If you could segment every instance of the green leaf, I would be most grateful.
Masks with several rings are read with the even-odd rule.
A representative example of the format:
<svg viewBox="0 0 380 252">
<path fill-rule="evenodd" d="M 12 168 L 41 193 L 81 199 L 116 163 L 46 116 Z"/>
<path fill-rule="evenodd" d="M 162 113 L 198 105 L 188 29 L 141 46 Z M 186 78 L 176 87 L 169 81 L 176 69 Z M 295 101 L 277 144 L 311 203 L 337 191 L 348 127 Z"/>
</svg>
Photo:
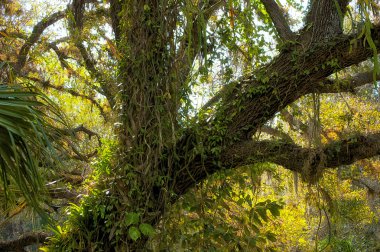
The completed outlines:
<svg viewBox="0 0 380 252">
<path fill-rule="evenodd" d="M 263 224 L 259 217 L 260 216 L 256 213 L 254 213 L 252 214 L 252 218 L 254 222 L 254 223 L 258 224 L 260 226 L 264 225 Z"/>
<path fill-rule="evenodd" d="M 129 228 L 128 233 L 130 237 L 133 241 L 135 241 L 141 237 L 141 234 L 138 228 L 134 226 L 133 226 Z"/>
<path fill-rule="evenodd" d="M 268 220 L 267 213 L 267 209 L 259 207 L 259 208 L 256 209 L 257 212 L 264 221 L 267 222 Z"/>
<path fill-rule="evenodd" d="M 245 200 L 243 199 L 245 198 L 240 198 L 236 203 L 240 206 L 242 206 Z"/>
<path fill-rule="evenodd" d="M 273 242 L 274 242 L 278 239 L 276 239 L 276 235 L 275 234 L 271 232 L 267 232 L 266 235 L 267 239 Z"/>
<path fill-rule="evenodd" d="M 274 205 L 269 208 L 269 209 L 272 215 L 276 217 L 280 216 L 280 207 L 276 205 Z"/>
<path fill-rule="evenodd" d="M 256 233 L 260 233 L 260 230 L 256 225 L 252 224 L 251 226 L 252 230 L 256 232 Z"/>
<path fill-rule="evenodd" d="M 143 223 L 139 225 L 139 228 L 142 234 L 146 236 L 153 236 L 155 234 L 155 230 L 151 225 L 146 223 Z"/>
<path fill-rule="evenodd" d="M 139 222 L 139 214 L 134 212 L 130 212 L 132 213 L 127 213 L 125 219 L 125 224 L 128 226 L 136 224 Z"/>
</svg>

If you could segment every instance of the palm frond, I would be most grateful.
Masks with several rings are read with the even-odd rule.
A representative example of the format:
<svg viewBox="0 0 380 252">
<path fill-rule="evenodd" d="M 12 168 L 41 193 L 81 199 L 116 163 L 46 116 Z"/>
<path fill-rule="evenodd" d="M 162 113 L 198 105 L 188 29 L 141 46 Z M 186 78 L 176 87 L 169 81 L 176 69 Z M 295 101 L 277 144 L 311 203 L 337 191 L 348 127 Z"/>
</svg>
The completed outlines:
<svg viewBox="0 0 380 252">
<path fill-rule="evenodd" d="M 0 182 L 0 186 L 7 202 L 13 198 L 11 186 L 16 186 L 29 204 L 38 210 L 42 209 L 39 206 L 40 198 L 43 193 L 44 185 L 38 170 L 38 163 L 37 154 L 45 155 L 48 159 L 48 147 L 51 146 L 46 130 L 49 126 L 45 115 L 37 108 L 45 105 L 46 97 L 36 92 L 20 88 L 5 86 L 0 86 Z"/>
</svg>

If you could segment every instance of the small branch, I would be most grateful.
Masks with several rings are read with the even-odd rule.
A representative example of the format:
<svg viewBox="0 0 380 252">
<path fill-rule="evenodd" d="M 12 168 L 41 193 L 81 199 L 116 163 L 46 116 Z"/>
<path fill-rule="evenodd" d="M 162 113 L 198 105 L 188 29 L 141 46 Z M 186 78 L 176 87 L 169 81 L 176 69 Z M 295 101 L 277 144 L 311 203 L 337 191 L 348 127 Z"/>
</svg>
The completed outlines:
<svg viewBox="0 0 380 252">
<path fill-rule="evenodd" d="M 27 56 L 32 46 L 37 42 L 44 31 L 47 27 L 53 24 L 66 16 L 66 12 L 62 11 L 59 11 L 43 19 L 34 26 L 32 33 L 21 48 L 19 53 L 17 65 L 16 63 L 15 68 L 16 72 L 19 72 L 24 66 L 26 62 Z"/>
<path fill-rule="evenodd" d="M 75 44 L 76 46 L 79 50 L 81 54 L 85 64 L 86 68 L 89 72 L 91 76 L 99 82 L 103 92 L 102 92 L 107 99 L 108 102 L 112 109 L 114 107 L 116 103 L 113 92 L 111 90 L 108 85 L 110 85 L 109 81 L 106 80 L 102 74 L 96 68 L 96 63 L 93 59 L 92 57 L 86 49 L 81 41 L 77 41 Z"/>
<path fill-rule="evenodd" d="M 17 38 L 25 40 L 28 39 L 27 35 L 24 34 L 24 33 L 12 31 L 10 32 L 7 31 L 7 29 L 4 29 L 0 31 L 0 38 L 9 37 L 13 38 Z"/>
<path fill-rule="evenodd" d="M 280 113 L 282 117 L 289 125 L 292 130 L 297 130 L 301 132 L 303 136 L 307 136 L 308 132 L 307 133 L 308 128 L 309 127 L 300 120 L 294 117 L 287 109 L 283 109 Z"/>
<path fill-rule="evenodd" d="M 75 128 L 65 130 L 65 132 L 69 133 L 74 135 L 79 132 L 82 132 L 87 134 L 90 140 L 93 136 L 95 136 L 97 137 L 99 146 L 101 146 L 101 139 L 98 133 L 95 132 L 87 128 L 82 125 L 79 126 Z"/>
<path fill-rule="evenodd" d="M 43 244 L 47 239 L 49 235 L 47 233 L 40 231 L 42 232 L 33 232 L 25 234 L 15 239 L 7 241 L 0 241 L 0 251 L 25 251 L 24 247 L 35 244 Z"/>
<path fill-rule="evenodd" d="M 289 125 L 291 130 L 295 130 L 299 131 L 304 138 L 307 139 L 309 138 L 309 126 L 293 116 L 288 110 L 285 109 L 280 112 L 280 113 L 282 117 Z M 322 130 L 321 133 L 326 139 L 330 141 L 331 140 L 326 131 Z M 295 106 L 294 104 L 291 106 Z"/>
<path fill-rule="evenodd" d="M 355 74 L 357 75 L 347 77 L 343 79 L 334 80 L 328 79 L 318 86 L 316 88 L 316 92 L 323 93 L 333 93 L 350 92 L 354 93 L 356 88 L 373 82 L 374 80 L 373 71 L 368 71 L 370 72 L 366 72 Z M 380 75 L 377 75 L 375 80 L 380 82 Z"/>
<path fill-rule="evenodd" d="M 72 4 L 72 8 L 74 13 L 74 21 L 69 22 L 69 30 L 72 37 L 75 45 L 78 49 L 84 61 L 84 64 L 88 72 L 90 73 L 91 77 L 98 81 L 101 87 L 102 91 L 101 93 L 105 96 L 111 108 L 113 108 L 116 104 L 115 97 L 115 93 L 112 86 L 113 83 L 105 78 L 105 74 L 99 71 L 96 67 L 96 62 L 93 58 L 90 52 L 86 49 L 84 45 L 80 34 L 83 27 L 84 9 L 85 0 L 74 0 Z"/>
<path fill-rule="evenodd" d="M 260 2 L 262 2 L 265 8 L 269 15 L 272 20 L 277 32 L 282 40 L 294 40 L 295 36 L 293 32 L 291 30 L 286 19 L 285 18 L 283 10 L 280 7 L 276 2 L 275 0 L 263 0 Z"/>
<path fill-rule="evenodd" d="M 56 43 L 49 43 L 48 46 L 50 48 L 56 53 L 60 62 L 62 66 L 62 67 L 67 69 L 71 72 L 73 72 L 72 68 L 69 65 L 66 61 L 66 59 L 69 57 L 62 52 L 58 48 Z"/>
<path fill-rule="evenodd" d="M 66 138 L 65 141 L 70 148 L 70 150 L 66 150 L 68 154 L 65 154 L 71 158 L 86 162 L 88 162 L 90 158 L 91 158 L 97 155 L 98 151 L 96 149 L 90 153 L 86 154 L 82 154 L 80 150 L 77 147 L 75 143 Z M 89 139 L 90 139 L 94 136 L 97 138 L 98 142 L 98 146 L 101 146 L 101 137 L 95 132 L 87 128 L 82 125 L 78 126 L 78 127 L 70 129 L 57 129 L 58 133 L 59 131 L 60 133 L 59 137 L 57 134 L 56 138 L 59 138 L 63 136 L 76 136 L 76 133 L 81 132 L 82 132 L 88 135 Z M 76 155 L 73 155 L 69 152 L 72 152 Z"/>
<path fill-rule="evenodd" d="M 80 79 L 84 82 L 90 87 L 94 90 L 103 95 L 105 95 L 104 91 L 100 88 L 91 83 L 87 80 L 84 78 L 71 67 L 66 60 L 66 59 L 70 58 L 67 55 L 60 51 L 58 47 L 55 45 L 60 41 L 55 41 L 53 42 L 48 44 L 47 46 L 55 52 L 61 64 L 62 68 L 64 68 L 68 70 L 70 74 Z M 75 58 L 74 60 L 78 62 L 77 58 L 76 60 Z"/>
<path fill-rule="evenodd" d="M 206 6 L 203 7 L 205 18 L 208 19 L 215 11 L 219 9 L 224 2 L 225 1 L 219 0 L 208 0 Z"/>
<path fill-rule="evenodd" d="M 292 138 L 287 134 L 279 130 L 266 125 L 265 125 L 260 128 L 260 131 L 268 134 L 274 136 L 278 137 L 283 140 L 289 142 L 293 142 Z"/>
<path fill-rule="evenodd" d="M 80 97 L 88 100 L 94 105 L 98 108 L 102 116 L 106 120 L 108 118 L 104 111 L 104 108 L 93 98 L 89 96 L 81 94 L 71 89 L 64 88 L 63 86 L 56 86 L 52 85 L 49 81 L 44 81 L 34 77 L 30 77 L 24 76 L 24 77 L 37 82 L 41 83 L 44 88 L 50 88 L 54 89 L 58 91 L 66 92 L 74 96 Z M 72 68 L 71 67 L 66 60 L 69 57 L 62 52 L 61 52 L 57 46 L 57 44 L 68 41 L 69 37 L 64 37 L 53 42 L 47 44 L 47 47 L 53 50 L 57 55 L 62 67 L 68 70 L 70 73 L 79 78 L 83 78 Z M 100 94 L 104 95 L 103 90 L 95 86 L 88 82 L 89 81 L 84 80 L 88 86 L 89 85 Z M 17 35 L 19 38 L 26 39 L 26 37 L 21 37 L 21 34 L 13 34 L 16 36 Z"/>
<path fill-rule="evenodd" d="M 104 109 L 93 97 L 86 95 L 80 93 L 74 90 L 67 88 L 63 86 L 56 86 L 50 83 L 50 81 L 46 81 L 39 79 L 35 77 L 31 77 L 23 76 L 26 78 L 35 82 L 37 82 L 41 84 L 43 88 L 50 88 L 61 92 L 65 92 L 70 94 L 73 96 L 80 97 L 89 101 L 99 109 L 99 111 L 103 118 L 107 119 L 108 118 L 104 111 Z"/>
<path fill-rule="evenodd" d="M 67 142 L 71 149 L 75 154 L 75 155 L 70 158 L 73 158 L 81 161 L 88 162 L 89 160 L 89 159 L 97 155 L 97 150 L 95 150 L 91 153 L 87 154 L 82 154 L 72 142 L 68 140 Z"/>
</svg>

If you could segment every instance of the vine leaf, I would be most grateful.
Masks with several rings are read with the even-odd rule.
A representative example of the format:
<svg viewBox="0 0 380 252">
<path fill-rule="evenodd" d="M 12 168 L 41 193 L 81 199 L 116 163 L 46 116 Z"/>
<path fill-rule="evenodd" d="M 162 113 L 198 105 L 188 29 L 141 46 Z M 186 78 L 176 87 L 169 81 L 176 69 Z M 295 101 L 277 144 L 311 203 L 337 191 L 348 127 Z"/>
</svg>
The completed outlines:
<svg viewBox="0 0 380 252">
<path fill-rule="evenodd" d="M 143 223 L 139 225 L 139 228 L 142 234 L 146 236 L 153 236 L 155 234 L 155 230 L 151 225 L 146 223 Z"/>
<path fill-rule="evenodd" d="M 141 236 L 141 234 L 138 228 L 134 226 L 133 226 L 129 228 L 128 233 L 131 239 L 134 241 L 138 240 Z"/>
<path fill-rule="evenodd" d="M 139 215 L 138 213 L 130 212 L 132 213 L 127 213 L 125 219 L 125 224 L 128 226 L 136 224 L 139 222 Z"/>
</svg>

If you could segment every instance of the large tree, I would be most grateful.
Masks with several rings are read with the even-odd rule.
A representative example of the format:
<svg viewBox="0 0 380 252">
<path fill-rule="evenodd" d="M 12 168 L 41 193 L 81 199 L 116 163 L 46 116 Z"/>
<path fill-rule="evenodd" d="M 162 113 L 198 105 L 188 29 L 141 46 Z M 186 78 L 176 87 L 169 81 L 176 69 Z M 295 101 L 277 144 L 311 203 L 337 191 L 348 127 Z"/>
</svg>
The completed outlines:
<svg viewBox="0 0 380 252">
<path fill-rule="evenodd" d="M 88 100 L 97 107 L 105 120 L 113 122 L 118 138 L 117 154 L 113 157 L 111 174 L 99 181 L 99 191 L 83 201 L 81 213 L 54 244 L 64 250 L 74 241 L 83 248 L 122 251 L 133 251 L 144 248 L 148 236 L 139 237 L 139 231 L 149 235 L 151 226 L 157 226 L 166 210 L 192 187 L 216 172 L 262 162 L 271 162 L 301 174 L 304 179 L 312 182 L 318 180 L 323 170 L 353 163 L 358 160 L 373 157 L 380 153 L 380 133 L 356 134 L 350 138 L 333 140 L 326 144 L 316 140 L 309 147 L 298 145 L 279 132 L 264 125 L 280 112 L 289 120 L 294 119 L 285 108 L 308 94 L 353 92 L 356 88 L 375 81 L 378 77 L 377 51 L 380 46 L 380 26 L 376 22 L 379 5 L 376 1 L 322 0 L 309 2 L 302 21 L 295 22 L 278 2 L 273 0 L 249 1 L 195 0 L 184 1 L 158 0 L 151 1 L 111 0 L 106 3 L 96 1 L 74 0 L 66 9 L 49 15 L 37 23 L 29 35 L 20 34 L 10 28 L 2 30 L 0 36 L 17 38 L 21 45 L 13 47 L 15 55 L 8 65 L 17 76 L 30 80 L 47 88 L 65 91 Z M 238 59 L 239 70 L 230 78 L 221 78 L 220 90 L 192 116 L 188 106 L 197 98 L 191 98 L 192 83 L 213 72 L 231 58 Z M 71 75 L 83 80 L 87 87 L 87 94 L 75 91 L 64 85 L 57 86 L 33 61 L 33 46 L 54 52 L 62 67 Z M 67 36 L 51 42 L 42 39 L 45 29 L 62 19 L 67 19 Z M 349 68 L 371 59 L 374 63 L 372 70 L 353 74 Z M 261 130 L 281 137 L 261 140 L 252 137 Z M 109 206 L 106 210 L 98 208 L 90 209 L 94 203 Z M 272 43 L 275 53 L 263 56 L 263 51 L 268 51 Z M 82 66 L 89 72 L 85 78 L 79 71 Z M 95 37 L 105 42 L 97 45 L 90 40 Z M 304 8 L 293 1 L 289 1 L 290 5 Z M 100 46 L 107 46 L 107 51 L 97 50 Z"/>
</svg>

